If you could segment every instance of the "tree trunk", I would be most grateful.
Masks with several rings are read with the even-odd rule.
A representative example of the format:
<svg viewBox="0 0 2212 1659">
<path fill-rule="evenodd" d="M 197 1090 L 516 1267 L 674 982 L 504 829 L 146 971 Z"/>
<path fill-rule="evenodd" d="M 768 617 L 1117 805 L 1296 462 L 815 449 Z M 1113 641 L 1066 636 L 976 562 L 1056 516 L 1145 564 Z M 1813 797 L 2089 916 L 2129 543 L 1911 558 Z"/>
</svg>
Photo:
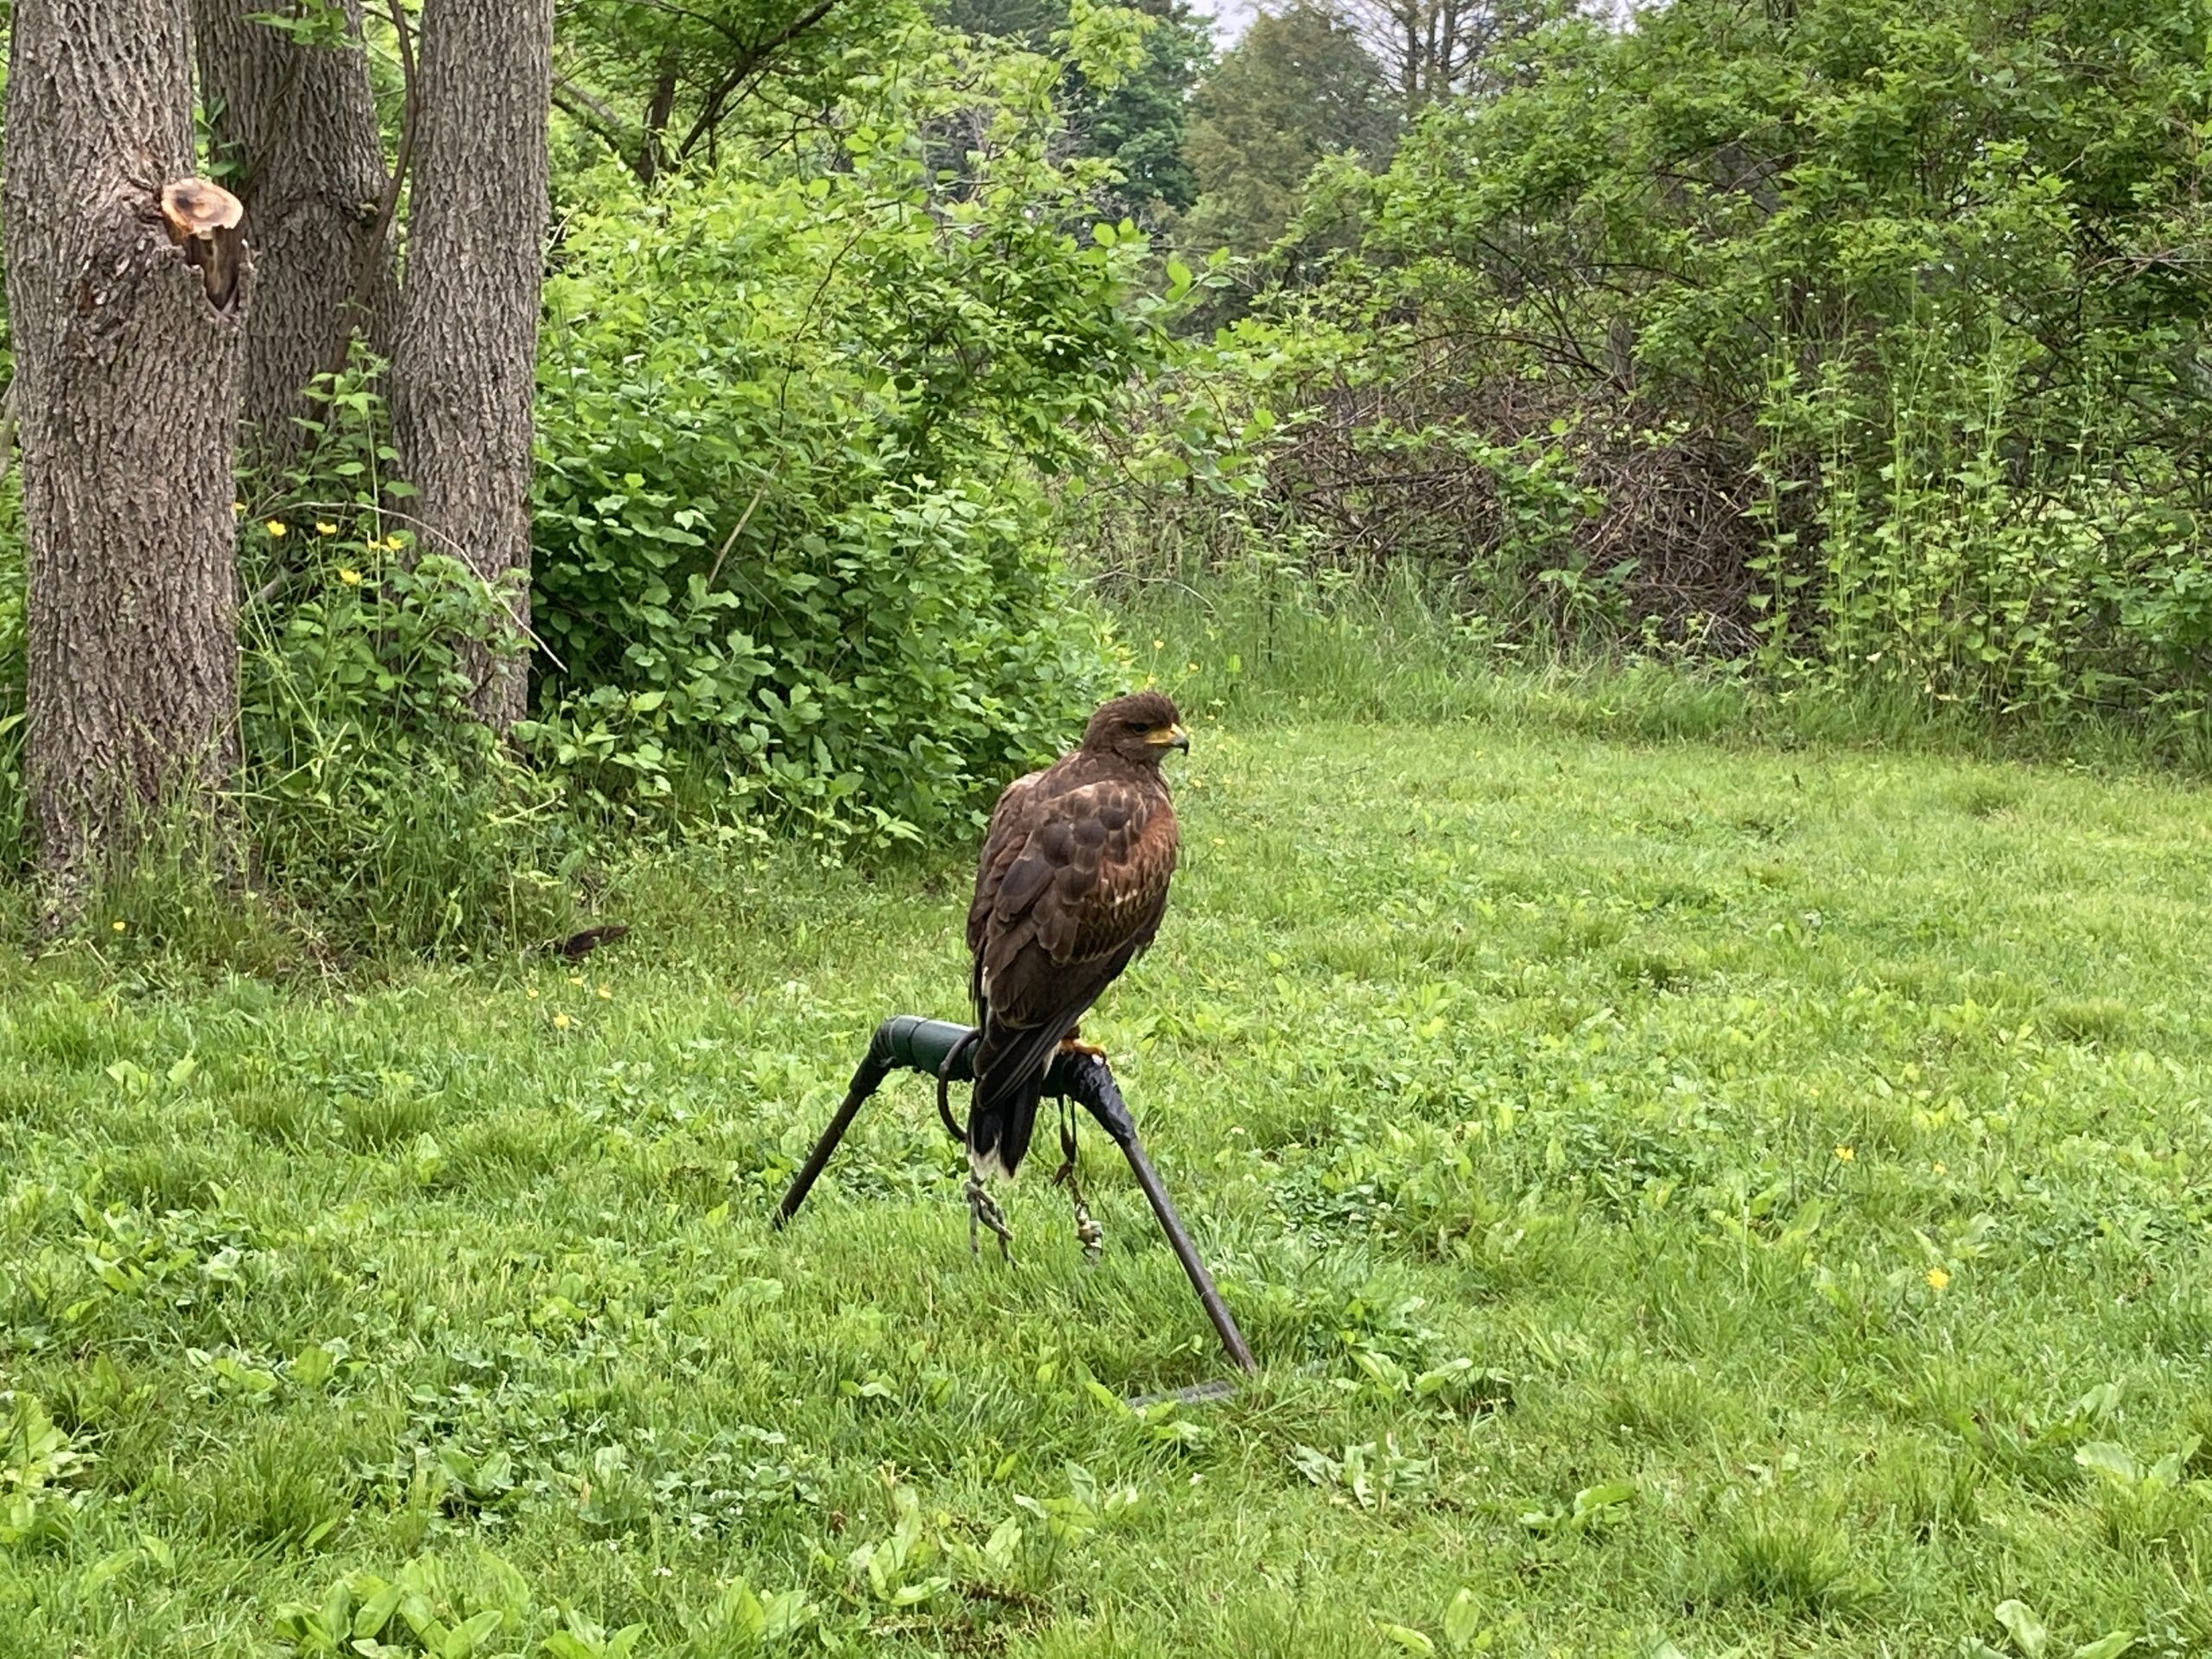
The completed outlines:
<svg viewBox="0 0 2212 1659">
<path fill-rule="evenodd" d="M 347 336 L 358 329 L 377 343 L 388 331 L 393 301 L 390 228 L 378 213 L 388 176 L 361 33 L 361 0 L 344 0 L 349 47 L 304 45 L 250 16 L 279 9 L 273 0 L 194 0 L 205 105 L 217 146 L 239 169 L 231 186 L 247 207 L 246 231 L 263 270 L 246 345 L 243 411 L 249 461 L 264 470 L 279 470 L 301 453 L 306 435 L 296 421 L 310 410 L 303 393 L 312 380 L 338 363 Z"/>
<path fill-rule="evenodd" d="M 426 0 L 419 48 L 420 122 L 397 344 L 393 360 L 392 408 L 401 473 L 418 493 L 409 505 L 418 521 L 420 550 L 464 558 L 509 605 L 517 636 L 470 665 L 477 684 L 472 699 L 479 716 L 503 733 L 526 713 L 530 543 L 529 494 L 532 460 L 531 415 L 548 197 L 548 116 L 550 92 L 552 0 Z"/>
<path fill-rule="evenodd" d="M 645 120 L 645 127 L 632 169 L 641 183 L 650 189 L 656 183 L 666 163 L 666 136 L 678 87 L 679 67 L 672 49 L 664 53 Z"/>
<path fill-rule="evenodd" d="M 39 860 L 67 905 L 78 879 L 122 850 L 137 817 L 181 798 L 212 808 L 237 763 L 238 665 L 232 472 L 250 273 L 234 232 L 214 228 L 180 241 L 164 216 L 164 187 L 190 175 L 194 155 L 188 27 L 183 0 L 16 0 L 5 115 L 4 235 L 28 536 L 28 785 Z M 238 205 L 204 186 L 200 200 Z"/>
</svg>

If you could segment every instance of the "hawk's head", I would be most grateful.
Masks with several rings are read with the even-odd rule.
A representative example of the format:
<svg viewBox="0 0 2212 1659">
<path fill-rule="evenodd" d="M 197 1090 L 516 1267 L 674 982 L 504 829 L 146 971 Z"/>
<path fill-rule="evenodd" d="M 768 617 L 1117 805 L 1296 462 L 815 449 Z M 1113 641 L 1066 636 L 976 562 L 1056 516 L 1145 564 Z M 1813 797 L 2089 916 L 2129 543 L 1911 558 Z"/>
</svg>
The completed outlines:
<svg viewBox="0 0 2212 1659">
<path fill-rule="evenodd" d="M 1170 748 L 1186 751 L 1190 744 L 1173 702 L 1157 691 L 1144 691 L 1117 698 L 1103 705 L 1092 716 L 1086 728 L 1082 747 L 1095 753 L 1110 753 L 1135 765 L 1157 766 Z"/>
</svg>

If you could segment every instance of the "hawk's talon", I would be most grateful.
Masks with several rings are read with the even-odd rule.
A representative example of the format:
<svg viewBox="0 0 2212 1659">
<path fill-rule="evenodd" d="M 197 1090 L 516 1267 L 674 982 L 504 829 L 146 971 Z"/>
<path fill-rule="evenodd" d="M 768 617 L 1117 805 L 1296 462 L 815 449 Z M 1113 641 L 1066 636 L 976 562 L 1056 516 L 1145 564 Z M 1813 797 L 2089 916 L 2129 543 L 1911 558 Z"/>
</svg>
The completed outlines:
<svg viewBox="0 0 2212 1659">
<path fill-rule="evenodd" d="M 1106 1051 L 1101 1046 L 1080 1040 L 1077 1036 L 1071 1034 L 1061 1040 L 1058 1050 L 1061 1054 L 1082 1055 L 1102 1059 L 1106 1057 Z"/>
<path fill-rule="evenodd" d="M 979 1175 L 971 1171 L 966 1188 L 966 1196 L 969 1205 L 971 1256 L 980 1256 L 979 1226 L 989 1229 L 997 1238 L 1002 1258 L 1010 1265 L 1017 1265 L 1010 1249 L 1014 1235 L 1001 1208 L 991 1197 Z"/>
<path fill-rule="evenodd" d="M 1077 1145 L 1071 1107 L 1063 1100 L 1060 1139 L 1065 1160 L 1052 1178 L 1052 1184 L 1067 1187 L 1073 1204 L 1077 1236 L 1083 1248 L 1086 1266 L 1096 1267 L 1103 1257 L 1103 1230 L 1089 1212 L 1077 1180 Z"/>
<path fill-rule="evenodd" d="M 1086 1265 L 1092 1268 L 1098 1266 L 1103 1255 L 1103 1230 L 1090 1215 L 1078 1194 L 1074 1201 L 1077 1238 L 1082 1246 Z"/>
</svg>

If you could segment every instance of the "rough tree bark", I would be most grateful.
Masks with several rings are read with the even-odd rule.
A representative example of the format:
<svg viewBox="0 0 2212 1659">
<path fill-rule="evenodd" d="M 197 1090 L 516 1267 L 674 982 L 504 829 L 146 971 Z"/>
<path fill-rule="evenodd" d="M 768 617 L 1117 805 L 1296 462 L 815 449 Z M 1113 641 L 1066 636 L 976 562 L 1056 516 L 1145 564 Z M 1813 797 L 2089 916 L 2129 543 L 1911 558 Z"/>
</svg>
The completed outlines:
<svg viewBox="0 0 2212 1659">
<path fill-rule="evenodd" d="M 278 469 L 298 456 L 306 438 L 295 418 L 308 412 L 305 388 L 339 360 L 346 337 L 357 329 L 380 345 L 392 315 L 391 229 L 378 211 L 388 178 L 361 31 L 361 0 L 343 0 L 351 48 L 301 44 L 279 29 L 250 21 L 252 14 L 278 10 L 274 0 L 194 0 L 203 96 L 217 145 L 240 165 L 232 187 L 246 207 L 246 230 L 263 273 L 247 336 L 243 409 L 248 456 L 259 467 Z"/>
<path fill-rule="evenodd" d="M 418 519 L 423 550 L 462 556 L 503 595 L 519 635 L 528 629 L 532 402 L 548 199 L 548 126 L 551 79 L 552 0 L 426 0 L 419 45 L 419 125 L 398 336 L 392 364 L 392 408 L 401 474 L 419 493 L 407 505 Z M 528 655 L 518 649 L 474 663 L 475 710 L 490 726 L 505 732 L 526 713 Z"/>
<path fill-rule="evenodd" d="M 237 206 L 218 189 L 176 190 L 194 165 L 190 64 L 184 0 L 16 0 L 6 100 L 3 225 L 28 537 L 28 786 L 39 860 L 67 906 L 80 877 L 123 849 L 137 815 L 180 797 L 213 810 L 236 763 L 238 658 L 234 607 L 232 466 L 250 274 L 236 233 L 216 222 Z"/>
</svg>

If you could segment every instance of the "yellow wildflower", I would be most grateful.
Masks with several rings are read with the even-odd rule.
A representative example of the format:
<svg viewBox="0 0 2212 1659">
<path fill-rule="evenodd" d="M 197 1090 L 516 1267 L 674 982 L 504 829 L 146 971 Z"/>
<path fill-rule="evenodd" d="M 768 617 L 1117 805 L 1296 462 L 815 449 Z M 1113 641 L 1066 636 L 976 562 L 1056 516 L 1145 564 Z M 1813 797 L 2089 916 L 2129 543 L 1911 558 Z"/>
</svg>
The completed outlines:
<svg viewBox="0 0 2212 1659">
<path fill-rule="evenodd" d="M 1164 641 L 1159 639 L 1154 639 L 1152 644 L 1153 650 L 1157 652 L 1164 649 Z"/>
<path fill-rule="evenodd" d="M 580 975 L 573 975 L 569 977 L 569 983 L 575 986 L 581 986 L 585 982 L 583 977 Z"/>
<path fill-rule="evenodd" d="M 1939 1177 L 1948 1175 L 1948 1168 L 1946 1164 L 1939 1160 L 1933 1163 L 1931 1167 L 1934 1173 Z"/>
<path fill-rule="evenodd" d="M 1947 1287 L 1951 1280 L 1949 1273 L 1942 1267 L 1933 1267 L 1926 1274 L 1926 1280 L 1931 1289 L 1939 1293 Z"/>
<path fill-rule="evenodd" d="M 243 518 L 247 509 L 246 504 L 242 501 L 234 500 L 232 504 L 232 511 L 235 517 Z"/>
<path fill-rule="evenodd" d="M 404 549 L 404 542 L 399 535 L 395 534 L 387 537 L 384 543 L 385 549 L 397 551 Z"/>
<path fill-rule="evenodd" d="M 569 1028 L 572 1022 L 570 1018 L 566 1013 L 556 1013 L 553 1022 L 556 1028 L 564 1030 Z"/>
<path fill-rule="evenodd" d="M 1855 1158 L 1855 1148 L 1849 1145 L 1837 1145 L 1834 1150 L 1834 1155 L 1838 1161 L 1847 1163 L 1853 1161 Z"/>
<path fill-rule="evenodd" d="M 317 535 L 324 537 L 335 536 L 338 528 L 335 524 L 322 521 L 317 521 L 315 526 Z"/>
<path fill-rule="evenodd" d="M 264 527 L 270 537 L 274 539 L 281 538 L 288 533 L 288 527 L 283 521 L 274 519 L 265 521 Z"/>
<path fill-rule="evenodd" d="M 340 582 L 350 587 L 357 587 L 360 585 L 363 579 L 359 571 L 347 568 L 340 569 L 338 574 Z"/>
<path fill-rule="evenodd" d="M 611 1000 L 611 989 L 607 985 L 603 984 L 597 988 L 597 995 L 601 1000 Z"/>
<path fill-rule="evenodd" d="M 534 987 L 526 988 L 526 997 L 531 1000 L 537 1000 L 539 995 L 538 990 Z"/>
<path fill-rule="evenodd" d="M 124 920 L 118 919 L 112 923 L 112 930 L 118 933 L 127 931 L 127 925 Z"/>
</svg>

